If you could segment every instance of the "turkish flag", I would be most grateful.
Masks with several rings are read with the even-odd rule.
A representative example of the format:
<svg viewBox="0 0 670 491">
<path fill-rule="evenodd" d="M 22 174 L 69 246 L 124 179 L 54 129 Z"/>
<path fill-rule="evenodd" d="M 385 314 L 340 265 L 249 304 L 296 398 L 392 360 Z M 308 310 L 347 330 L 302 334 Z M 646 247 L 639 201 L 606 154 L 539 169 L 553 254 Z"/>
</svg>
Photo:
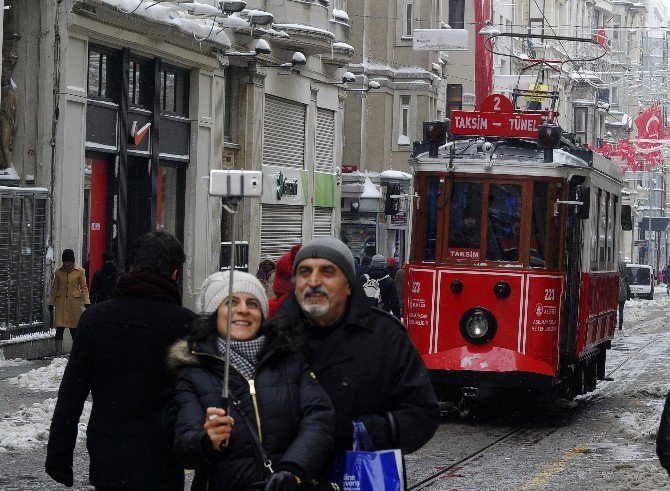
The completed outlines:
<svg viewBox="0 0 670 491">
<path fill-rule="evenodd" d="M 605 48 L 606 52 L 608 50 L 607 41 L 607 37 L 606 32 L 603 28 L 597 31 L 597 32 L 593 37 L 594 40 Z"/>
<path fill-rule="evenodd" d="M 663 136 L 663 130 L 660 101 L 656 101 L 646 110 L 637 117 L 635 121 L 638 133 L 638 138 L 647 139 L 657 139 Z"/>
</svg>

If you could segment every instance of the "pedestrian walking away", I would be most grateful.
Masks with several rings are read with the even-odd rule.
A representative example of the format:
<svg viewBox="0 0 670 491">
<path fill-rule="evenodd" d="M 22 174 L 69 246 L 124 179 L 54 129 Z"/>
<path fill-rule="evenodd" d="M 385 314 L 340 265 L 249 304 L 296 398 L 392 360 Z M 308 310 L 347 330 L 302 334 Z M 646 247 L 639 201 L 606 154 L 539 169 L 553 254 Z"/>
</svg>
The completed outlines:
<svg viewBox="0 0 670 491">
<path fill-rule="evenodd" d="M 103 265 L 101 269 L 93 274 L 90 291 L 90 296 L 93 305 L 113 298 L 114 292 L 117 282 L 124 273 L 116 265 L 116 257 L 113 251 L 105 251 L 103 254 Z"/>
<path fill-rule="evenodd" d="M 89 481 L 98 489 L 131 490 L 183 490 L 184 474 L 172 451 L 169 404 L 174 398 L 175 377 L 169 373 L 166 362 L 169 347 L 185 336 L 196 314 L 181 306 L 181 296 L 177 278 L 185 259 L 181 244 L 169 233 L 158 231 L 143 235 L 138 242 L 130 272 L 123 275 L 117 284 L 114 298 L 90 307 L 81 317 L 73 348 L 63 376 L 51 425 L 47 448 L 46 471 L 54 480 L 67 486 L 73 486 L 73 456 L 81 413 L 89 392 L 92 397 L 92 410 L 86 433 L 90 460 Z"/>
<path fill-rule="evenodd" d="M 390 276 L 386 267 L 386 259 L 380 254 L 373 256 L 368 272 L 358 278 L 363 285 L 363 289 L 371 306 L 379 308 L 400 318 L 400 309 L 397 292 L 394 281 Z"/>
<path fill-rule="evenodd" d="M 405 285 L 405 280 L 406 268 L 408 267 L 408 263 L 406 260 L 398 270 L 394 279 L 394 283 L 396 288 L 399 303 L 400 307 L 401 317 L 404 307 L 404 303 L 405 295 L 404 297 Z"/>
<path fill-rule="evenodd" d="M 660 425 L 658 431 L 656 441 L 656 451 L 660 462 L 662 466 L 668 473 L 670 476 L 670 392 L 666 398 L 666 399 L 663 411 L 661 417 Z"/>
<path fill-rule="evenodd" d="M 86 308 L 90 306 L 90 301 L 86 278 L 84 269 L 76 265 L 73 249 L 64 249 L 62 253 L 62 266 L 56 271 L 48 303 L 50 313 L 52 317 L 55 308 L 55 318 L 52 323 L 56 329 L 55 342 L 55 349 L 57 354 L 61 354 L 63 337 L 65 329 L 69 330 L 73 340 L 76 332 L 77 325 L 82 314 L 82 307 Z"/>
<path fill-rule="evenodd" d="M 631 292 L 627 276 L 627 273 L 625 263 L 620 263 L 619 268 L 619 279 L 618 302 L 618 315 L 619 313 L 618 326 L 619 330 L 621 330 L 623 326 L 623 318 L 625 302 L 631 298 Z"/>
<path fill-rule="evenodd" d="M 169 360 L 172 367 L 178 371 L 177 398 L 179 409 L 176 425 L 175 449 L 185 466 L 196 470 L 192 490 L 301 490 L 332 489 L 321 472 L 334 440 L 335 417 L 332 403 L 300 353 L 302 340 L 300 326 L 287 316 L 267 320 L 269 310 L 268 301 L 261 283 L 251 274 L 236 271 L 233 275 L 232 295 L 229 297 L 230 272 L 213 273 L 203 284 L 200 302 L 201 318 L 195 322 L 187 341 L 178 342 L 171 350 Z M 230 362 L 230 399 L 235 402 L 229 408 L 223 407 L 222 390 L 227 349 Z M 230 347 L 226 341 L 229 299 L 232 303 L 230 323 Z"/>
<path fill-rule="evenodd" d="M 276 315 L 287 315 L 304 322 L 307 339 L 306 355 L 320 382 L 332 400 L 336 413 L 336 439 L 333 457 L 351 449 L 354 419 L 363 422 L 377 450 L 399 448 L 406 453 L 414 452 L 431 439 L 439 423 L 440 413 L 425 365 L 399 320 L 386 312 L 370 307 L 360 282 L 355 274 L 353 255 L 343 242 L 333 237 L 321 237 L 306 243 L 296 255 L 294 267 L 295 289 L 280 306 Z"/>
</svg>

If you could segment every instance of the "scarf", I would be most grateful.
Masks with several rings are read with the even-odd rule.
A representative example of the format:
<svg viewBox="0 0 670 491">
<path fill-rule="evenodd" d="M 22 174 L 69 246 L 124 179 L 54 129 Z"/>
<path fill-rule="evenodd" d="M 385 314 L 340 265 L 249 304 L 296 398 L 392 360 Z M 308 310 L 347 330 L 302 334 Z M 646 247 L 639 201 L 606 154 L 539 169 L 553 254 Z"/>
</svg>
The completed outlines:
<svg viewBox="0 0 670 491">
<path fill-rule="evenodd" d="M 230 357 L 231 365 L 241 373 L 245 378 L 252 379 L 256 368 L 258 364 L 258 354 L 266 342 L 266 337 L 262 335 L 255 339 L 248 341 L 230 341 Z M 225 359 L 226 347 L 226 339 L 221 337 L 217 337 L 216 342 L 218 351 L 221 357 Z"/>
<path fill-rule="evenodd" d="M 179 286 L 175 280 L 168 276 L 163 276 L 152 273 L 148 271 L 137 271 L 124 274 L 118 281 L 114 292 L 116 297 L 120 297 L 137 296 L 150 298 L 179 305 L 181 305 L 181 295 Z"/>
</svg>

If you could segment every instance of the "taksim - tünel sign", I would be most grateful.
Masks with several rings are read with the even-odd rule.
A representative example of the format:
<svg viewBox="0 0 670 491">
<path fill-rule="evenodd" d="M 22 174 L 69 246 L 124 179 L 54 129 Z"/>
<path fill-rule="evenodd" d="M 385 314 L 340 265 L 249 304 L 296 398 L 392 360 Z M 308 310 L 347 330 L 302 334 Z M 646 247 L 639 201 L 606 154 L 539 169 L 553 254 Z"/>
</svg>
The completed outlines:
<svg viewBox="0 0 670 491">
<path fill-rule="evenodd" d="M 468 31 L 464 29 L 415 29 L 413 32 L 413 49 L 419 51 L 461 51 L 468 50 Z"/>
</svg>

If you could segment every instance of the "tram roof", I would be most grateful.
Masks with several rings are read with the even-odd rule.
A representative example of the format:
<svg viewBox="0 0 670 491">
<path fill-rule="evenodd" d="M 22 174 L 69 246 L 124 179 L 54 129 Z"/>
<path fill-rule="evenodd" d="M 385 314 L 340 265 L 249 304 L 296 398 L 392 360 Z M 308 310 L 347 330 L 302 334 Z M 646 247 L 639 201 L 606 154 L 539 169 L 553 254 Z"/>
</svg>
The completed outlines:
<svg viewBox="0 0 670 491">
<path fill-rule="evenodd" d="M 554 175 L 561 170 L 570 169 L 595 170 L 617 181 L 623 181 L 623 173 L 619 165 L 589 149 L 564 147 L 560 149 L 553 149 L 553 162 L 544 162 L 544 150 L 538 147 L 536 142 L 532 140 L 509 139 L 494 141 L 488 140 L 494 145 L 492 154 L 483 149 L 485 139 L 460 139 L 449 142 L 439 148 L 438 157 L 429 157 L 428 152 L 423 152 L 412 158 L 410 163 L 416 171 L 434 171 L 437 164 L 443 169 L 451 161 L 453 148 L 453 163 L 456 171 L 506 173 L 537 175 Z M 493 167 L 487 168 L 490 159 Z"/>
</svg>

